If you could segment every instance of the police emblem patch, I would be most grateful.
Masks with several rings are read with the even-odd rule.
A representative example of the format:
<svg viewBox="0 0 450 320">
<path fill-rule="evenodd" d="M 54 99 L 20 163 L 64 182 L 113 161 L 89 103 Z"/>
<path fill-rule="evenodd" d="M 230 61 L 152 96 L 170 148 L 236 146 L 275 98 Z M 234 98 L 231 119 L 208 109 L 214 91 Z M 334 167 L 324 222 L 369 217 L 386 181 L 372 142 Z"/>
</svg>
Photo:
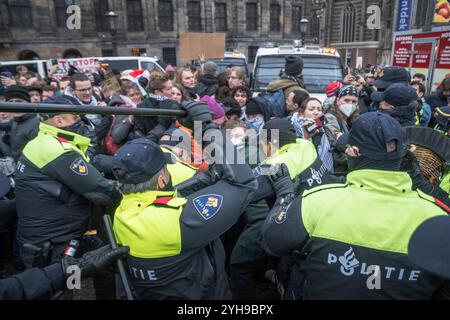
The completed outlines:
<svg viewBox="0 0 450 320">
<path fill-rule="evenodd" d="M 79 158 L 78 158 L 70 165 L 70 169 L 74 172 L 79 175 L 87 175 L 88 173 L 88 168 L 87 164 L 83 159 Z"/>
<path fill-rule="evenodd" d="M 260 167 L 258 167 L 260 166 L 256 167 L 253 169 L 253 173 L 254 177 L 258 177 L 260 176 L 262 171 Z"/>
<path fill-rule="evenodd" d="M 209 194 L 207 195 L 203 195 L 198 197 L 193 200 L 193 203 L 195 207 L 203 219 L 208 220 L 214 216 L 220 209 L 223 201 L 223 197 L 221 195 Z"/>
</svg>

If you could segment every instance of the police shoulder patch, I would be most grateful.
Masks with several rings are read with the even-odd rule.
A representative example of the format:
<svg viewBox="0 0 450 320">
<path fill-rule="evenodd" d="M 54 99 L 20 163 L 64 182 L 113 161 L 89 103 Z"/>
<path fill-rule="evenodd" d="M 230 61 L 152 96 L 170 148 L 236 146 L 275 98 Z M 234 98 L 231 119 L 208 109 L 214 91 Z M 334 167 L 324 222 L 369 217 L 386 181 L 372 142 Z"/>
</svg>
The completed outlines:
<svg viewBox="0 0 450 320">
<path fill-rule="evenodd" d="M 218 213 L 222 205 L 223 200 L 223 196 L 214 194 L 209 194 L 207 195 L 203 195 L 193 199 L 193 203 L 196 209 L 200 215 L 203 219 L 208 220 Z"/>
<path fill-rule="evenodd" d="M 87 164 L 84 159 L 78 158 L 75 160 L 74 160 L 70 166 L 70 169 L 74 172 L 79 175 L 87 175 L 88 173 L 88 168 Z"/>
</svg>

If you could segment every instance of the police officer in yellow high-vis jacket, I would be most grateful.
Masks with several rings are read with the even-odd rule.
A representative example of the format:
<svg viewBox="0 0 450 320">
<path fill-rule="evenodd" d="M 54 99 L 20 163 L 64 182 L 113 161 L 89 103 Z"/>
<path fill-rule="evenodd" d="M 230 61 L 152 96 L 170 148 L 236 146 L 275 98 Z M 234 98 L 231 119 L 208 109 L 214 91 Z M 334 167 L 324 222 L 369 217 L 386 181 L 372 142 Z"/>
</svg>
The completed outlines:
<svg viewBox="0 0 450 320">
<path fill-rule="evenodd" d="M 202 173 L 203 180 L 194 177 L 197 187 L 195 192 L 184 197 L 178 197 L 172 185 L 171 176 L 166 166 L 171 161 L 158 145 L 146 139 L 138 139 L 129 142 L 118 151 L 113 160 L 114 175 L 121 184 L 123 199 L 115 214 L 114 223 L 114 231 L 119 244 L 129 246 L 130 250 L 127 260 L 131 281 L 139 299 L 229 299 L 230 295 L 227 279 L 224 268 L 225 256 L 219 236 L 235 223 L 251 199 L 252 193 L 256 186 L 256 182 L 249 165 L 225 165 L 214 164 L 209 171 Z"/>
<path fill-rule="evenodd" d="M 355 122 L 348 136 L 347 151 L 350 172 L 346 184 L 335 184 L 317 187 L 305 192 L 302 197 L 295 197 L 287 169 L 273 178 L 281 187 L 277 191 L 277 203 L 267 218 L 263 230 L 263 240 L 267 251 L 278 256 L 290 255 L 294 252 L 303 259 L 300 269 L 293 270 L 289 292 L 291 298 L 318 299 L 429 299 L 435 294 L 441 294 L 448 291 L 440 290 L 444 284 L 448 288 L 443 279 L 427 272 L 410 261 L 408 257 L 408 242 L 415 229 L 424 221 L 435 216 L 444 216 L 449 209 L 418 190 L 412 190 L 412 182 L 408 174 L 399 170 L 406 151 L 400 124 L 393 118 L 381 113 L 365 113 Z"/>
</svg>

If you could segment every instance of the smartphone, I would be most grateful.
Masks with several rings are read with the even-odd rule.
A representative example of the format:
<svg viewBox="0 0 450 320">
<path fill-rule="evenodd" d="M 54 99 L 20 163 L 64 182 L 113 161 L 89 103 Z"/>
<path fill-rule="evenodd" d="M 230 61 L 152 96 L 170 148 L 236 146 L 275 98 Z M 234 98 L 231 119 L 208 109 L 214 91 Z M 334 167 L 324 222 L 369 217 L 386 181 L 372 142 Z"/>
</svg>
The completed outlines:
<svg viewBox="0 0 450 320">
<path fill-rule="evenodd" d="M 52 66 L 54 65 L 58 65 L 58 63 L 57 59 L 53 59 L 51 60 Z"/>
</svg>

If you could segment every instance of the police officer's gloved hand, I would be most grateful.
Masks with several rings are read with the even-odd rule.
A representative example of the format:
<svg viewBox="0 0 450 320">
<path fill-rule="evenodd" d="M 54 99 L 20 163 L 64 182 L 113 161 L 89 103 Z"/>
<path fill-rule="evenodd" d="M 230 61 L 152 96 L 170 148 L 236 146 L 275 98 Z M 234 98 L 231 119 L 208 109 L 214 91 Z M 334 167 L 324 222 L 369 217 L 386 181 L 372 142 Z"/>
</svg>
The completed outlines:
<svg viewBox="0 0 450 320">
<path fill-rule="evenodd" d="M 270 172 L 268 178 L 276 194 L 277 198 L 284 198 L 287 196 L 293 196 L 295 192 L 294 184 L 291 180 L 288 167 L 283 163 L 272 166 L 269 168 Z"/>
<path fill-rule="evenodd" d="M 64 274 L 66 274 L 68 266 L 74 265 L 78 266 L 81 271 L 81 277 L 85 278 L 90 277 L 108 267 L 112 264 L 119 258 L 129 252 L 129 247 L 123 246 L 116 249 L 111 249 L 110 245 L 107 245 L 100 248 L 86 253 L 80 258 L 75 258 L 68 256 L 64 256 L 61 262 Z"/>
</svg>

